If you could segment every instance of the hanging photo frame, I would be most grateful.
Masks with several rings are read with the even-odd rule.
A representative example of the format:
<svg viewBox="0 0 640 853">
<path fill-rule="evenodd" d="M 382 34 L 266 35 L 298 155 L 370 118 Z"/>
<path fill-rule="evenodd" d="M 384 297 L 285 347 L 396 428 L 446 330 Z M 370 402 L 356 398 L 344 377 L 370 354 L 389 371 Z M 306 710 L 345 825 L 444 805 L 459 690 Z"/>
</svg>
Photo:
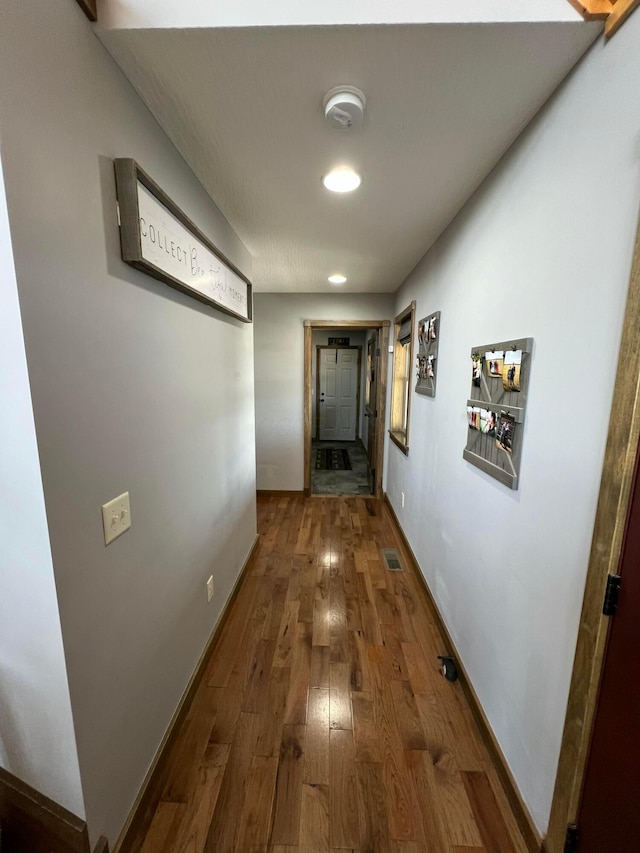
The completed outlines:
<svg viewBox="0 0 640 853">
<path fill-rule="evenodd" d="M 418 351 L 416 357 L 416 383 L 415 388 L 416 392 L 425 396 L 435 397 L 438 364 L 437 360 L 440 329 L 440 311 L 430 314 L 418 322 Z"/>
<path fill-rule="evenodd" d="M 467 444 L 463 452 L 463 458 L 513 490 L 518 489 L 523 435 L 533 338 L 525 338 L 476 347 L 471 349 L 470 380 L 471 384 L 470 395 L 467 401 Z"/>
</svg>

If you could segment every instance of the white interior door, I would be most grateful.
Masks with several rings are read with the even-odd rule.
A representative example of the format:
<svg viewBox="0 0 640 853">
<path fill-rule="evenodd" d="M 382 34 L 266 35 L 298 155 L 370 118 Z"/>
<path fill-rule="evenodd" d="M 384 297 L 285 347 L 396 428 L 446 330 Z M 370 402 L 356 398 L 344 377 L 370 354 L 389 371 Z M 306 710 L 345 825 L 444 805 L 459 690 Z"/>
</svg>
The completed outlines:
<svg viewBox="0 0 640 853">
<path fill-rule="evenodd" d="M 328 440 L 355 441 L 356 434 L 358 362 L 357 349 L 320 349 L 320 398 L 318 402 L 319 408 L 319 440 Z"/>
</svg>

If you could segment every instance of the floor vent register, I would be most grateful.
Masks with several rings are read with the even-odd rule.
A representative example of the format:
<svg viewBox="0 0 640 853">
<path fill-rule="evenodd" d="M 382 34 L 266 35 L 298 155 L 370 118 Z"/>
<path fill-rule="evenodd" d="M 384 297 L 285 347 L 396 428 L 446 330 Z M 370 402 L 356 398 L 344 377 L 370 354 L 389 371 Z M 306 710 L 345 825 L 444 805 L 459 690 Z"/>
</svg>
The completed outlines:
<svg viewBox="0 0 640 853">
<path fill-rule="evenodd" d="M 387 569 L 390 571 L 402 571 L 404 567 L 401 562 L 398 551 L 395 549 L 382 549 L 382 557 Z"/>
</svg>

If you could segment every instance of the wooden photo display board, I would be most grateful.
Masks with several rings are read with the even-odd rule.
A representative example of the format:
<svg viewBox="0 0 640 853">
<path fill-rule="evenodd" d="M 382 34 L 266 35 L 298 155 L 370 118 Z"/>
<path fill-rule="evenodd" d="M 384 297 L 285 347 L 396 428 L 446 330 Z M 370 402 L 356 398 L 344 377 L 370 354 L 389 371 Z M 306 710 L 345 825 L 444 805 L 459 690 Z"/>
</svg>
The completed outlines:
<svg viewBox="0 0 640 853">
<path fill-rule="evenodd" d="M 435 397 L 436 391 L 437 364 L 438 346 L 440 331 L 440 311 L 432 313 L 418 322 L 418 353 L 416 357 L 416 392 L 426 396 Z"/>
<path fill-rule="evenodd" d="M 248 279 L 231 263 L 166 194 L 131 158 L 115 159 L 115 168 L 122 256 L 124 261 L 176 289 L 248 323 L 252 322 L 252 286 Z"/>
<path fill-rule="evenodd" d="M 513 490 L 518 488 L 527 395 L 533 338 L 512 340 L 475 347 L 471 351 L 471 393 L 467 403 L 468 439 L 462 457 Z"/>
</svg>

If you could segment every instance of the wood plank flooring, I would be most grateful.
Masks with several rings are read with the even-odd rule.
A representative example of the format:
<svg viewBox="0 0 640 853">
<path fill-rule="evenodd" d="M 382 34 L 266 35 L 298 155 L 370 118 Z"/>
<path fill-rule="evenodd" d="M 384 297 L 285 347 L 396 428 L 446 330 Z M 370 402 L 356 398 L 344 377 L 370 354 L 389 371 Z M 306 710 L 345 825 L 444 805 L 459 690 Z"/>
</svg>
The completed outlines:
<svg viewBox="0 0 640 853">
<path fill-rule="evenodd" d="M 258 498 L 259 545 L 171 752 L 148 819 L 131 848 L 134 853 L 328 853 L 351 850 L 372 853 L 524 853 L 526 848 L 459 684 L 451 684 L 440 675 L 437 657 L 444 649 L 421 587 L 404 555 L 404 572 L 388 573 L 379 557 L 381 547 L 402 548 L 386 505 L 370 498 L 287 497 Z"/>
</svg>

